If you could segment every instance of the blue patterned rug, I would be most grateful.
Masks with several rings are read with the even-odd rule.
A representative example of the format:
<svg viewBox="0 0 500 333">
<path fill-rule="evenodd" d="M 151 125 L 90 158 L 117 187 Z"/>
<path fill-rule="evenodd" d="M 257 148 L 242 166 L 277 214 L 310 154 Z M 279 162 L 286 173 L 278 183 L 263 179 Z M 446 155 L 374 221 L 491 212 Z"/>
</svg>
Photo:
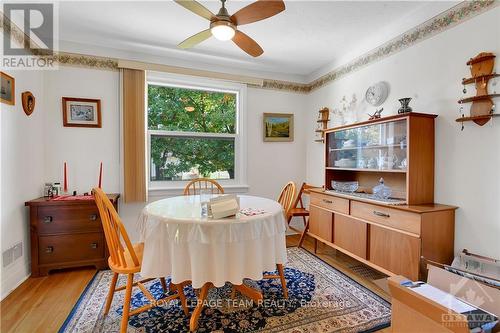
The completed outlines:
<svg viewBox="0 0 500 333">
<path fill-rule="evenodd" d="M 245 283 L 261 290 L 265 299 L 257 306 L 239 294 L 235 299 L 230 299 L 231 286 L 227 285 L 221 288 L 212 289 L 209 294 L 207 307 L 205 307 L 200 318 L 198 332 L 370 332 L 390 326 L 390 304 L 382 298 L 303 249 L 289 248 L 285 272 L 289 293 L 289 299 L 284 301 L 279 280 L 247 281 Z M 105 318 L 102 313 L 112 275 L 112 271 L 99 271 L 89 284 L 63 325 L 59 332 L 79 332 L 83 333 L 100 332 L 118 332 L 122 312 L 123 292 L 116 293 L 109 313 Z M 179 304 L 175 301 L 131 317 L 128 332 L 154 333 L 159 332 L 188 332 L 189 318 L 185 316 Z M 136 287 L 132 298 L 133 308 L 146 304 L 148 299 Z M 157 299 L 164 297 L 159 280 L 154 280 L 146 285 Z M 192 287 L 184 287 L 192 312 L 195 304 L 195 295 Z M 125 284 L 125 276 L 120 276 L 119 285 Z"/>
</svg>

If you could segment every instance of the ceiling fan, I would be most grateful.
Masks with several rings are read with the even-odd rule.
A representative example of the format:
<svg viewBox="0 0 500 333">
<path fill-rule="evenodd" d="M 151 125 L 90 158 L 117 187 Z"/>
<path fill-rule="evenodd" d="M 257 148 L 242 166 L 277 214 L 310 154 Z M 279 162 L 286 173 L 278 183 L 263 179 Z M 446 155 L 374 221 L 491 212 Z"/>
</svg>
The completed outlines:
<svg viewBox="0 0 500 333">
<path fill-rule="evenodd" d="M 285 10 L 285 3 L 281 0 L 259 0 L 241 9 L 231 16 L 225 7 L 226 0 L 221 0 L 222 6 L 216 15 L 195 0 L 174 0 L 175 2 L 196 14 L 210 21 L 210 27 L 188 38 L 179 44 L 178 47 L 184 49 L 190 48 L 213 36 L 218 39 L 224 41 L 231 40 L 245 52 L 254 57 L 260 56 L 264 51 L 255 41 L 244 33 L 238 30 L 238 26 L 255 22 L 271 17 Z"/>
</svg>

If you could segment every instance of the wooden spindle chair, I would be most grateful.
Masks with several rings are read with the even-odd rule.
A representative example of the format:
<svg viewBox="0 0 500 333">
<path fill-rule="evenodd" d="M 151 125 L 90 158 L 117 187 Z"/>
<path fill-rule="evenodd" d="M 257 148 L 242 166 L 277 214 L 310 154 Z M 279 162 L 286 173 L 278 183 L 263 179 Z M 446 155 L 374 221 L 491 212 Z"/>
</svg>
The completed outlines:
<svg viewBox="0 0 500 333">
<path fill-rule="evenodd" d="M 282 190 L 279 196 L 278 201 L 284 209 L 285 219 L 288 215 L 294 201 L 296 192 L 296 186 L 294 182 L 288 182 Z M 276 266 L 278 274 L 271 274 L 262 276 L 265 279 L 280 279 L 282 287 L 284 299 L 288 299 L 288 292 L 286 284 L 286 281 L 284 273 L 284 268 L 283 264 L 277 264 Z"/>
<path fill-rule="evenodd" d="M 188 315 L 188 310 L 185 296 L 183 290 L 184 283 L 171 286 L 178 291 L 173 295 L 157 300 L 153 296 L 143 284 L 154 279 L 153 278 L 145 279 L 140 281 L 134 282 L 134 273 L 141 272 L 141 266 L 143 253 L 144 243 L 132 244 L 117 212 L 105 193 L 99 188 L 93 188 L 93 195 L 99 211 L 110 256 L 109 255 L 108 262 L 110 269 L 114 272 L 108 294 L 104 311 L 104 316 L 108 313 L 113 299 L 114 293 L 125 289 L 125 293 L 122 318 L 120 332 L 125 333 L 127 330 L 129 317 L 136 314 L 146 311 L 156 306 L 156 304 L 164 304 L 169 302 L 174 299 L 180 299 L 185 314 Z M 132 289 L 135 285 L 141 290 L 151 303 L 144 305 L 130 312 L 130 305 Z M 119 274 L 127 274 L 127 282 L 126 286 L 116 287 Z M 168 292 L 165 278 L 161 277 L 160 279 L 164 292 Z"/>
<path fill-rule="evenodd" d="M 224 189 L 219 183 L 212 179 L 206 178 L 197 178 L 192 180 L 185 186 L 183 195 L 194 195 L 198 194 L 202 190 L 210 190 L 212 194 L 224 194 Z"/>
</svg>

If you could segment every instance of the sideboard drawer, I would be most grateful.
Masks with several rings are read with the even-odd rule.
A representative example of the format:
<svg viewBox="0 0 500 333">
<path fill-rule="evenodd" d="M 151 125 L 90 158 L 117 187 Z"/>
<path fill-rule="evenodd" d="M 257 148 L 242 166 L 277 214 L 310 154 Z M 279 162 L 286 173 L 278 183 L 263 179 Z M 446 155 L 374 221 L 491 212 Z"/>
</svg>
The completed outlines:
<svg viewBox="0 0 500 333">
<path fill-rule="evenodd" d="M 47 206 L 38 208 L 38 230 L 39 234 L 69 233 L 76 232 L 86 232 L 101 231 L 102 227 L 98 209 L 96 205 L 81 206 L 69 205 L 55 207 Z"/>
<path fill-rule="evenodd" d="M 351 201 L 351 215 L 365 220 L 377 223 L 418 235 L 420 235 L 420 224 L 421 218 L 419 214 L 409 212 L 387 207 L 354 201 Z"/>
<path fill-rule="evenodd" d="M 345 214 L 349 214 L 349 200 L 341 198 L 323 194 L 315 193 L 311 193 L 311 204 L 330 210 L 341 213 Z"/>
<path fill-rule="evenodd" d="M 104 251 L 105 247 L 102 233 L 89 233 L 85 234 L 66 235 L 42 236 L 39 237 L 39 264 L 61 263 L 73 261 L 99 259 L 104 257 Z"/>
</svg>

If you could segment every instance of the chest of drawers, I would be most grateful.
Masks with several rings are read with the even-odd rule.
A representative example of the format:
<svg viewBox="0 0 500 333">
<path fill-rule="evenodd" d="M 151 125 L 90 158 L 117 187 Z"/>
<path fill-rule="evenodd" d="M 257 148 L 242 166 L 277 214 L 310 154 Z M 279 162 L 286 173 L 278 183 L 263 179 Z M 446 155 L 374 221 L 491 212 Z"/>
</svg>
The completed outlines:
<svg viewBox="0 0 500 333">
<path fill-rule="evenodd" d="M 31 263 L 32 277 L 48 275 L 49 270 L 83 266 L 94 266 L 98 269 L 105 269 L 107 265 L 108 252 L 101 222 L 97 206 L 93 200 L 51 200 L 47 198 L 39 198 L 25 203 L 29 208 L 31 253 Z M 108 196 L 118 210 L 118 202 L 119 194 L 109 194 Z"/>
</svg>

